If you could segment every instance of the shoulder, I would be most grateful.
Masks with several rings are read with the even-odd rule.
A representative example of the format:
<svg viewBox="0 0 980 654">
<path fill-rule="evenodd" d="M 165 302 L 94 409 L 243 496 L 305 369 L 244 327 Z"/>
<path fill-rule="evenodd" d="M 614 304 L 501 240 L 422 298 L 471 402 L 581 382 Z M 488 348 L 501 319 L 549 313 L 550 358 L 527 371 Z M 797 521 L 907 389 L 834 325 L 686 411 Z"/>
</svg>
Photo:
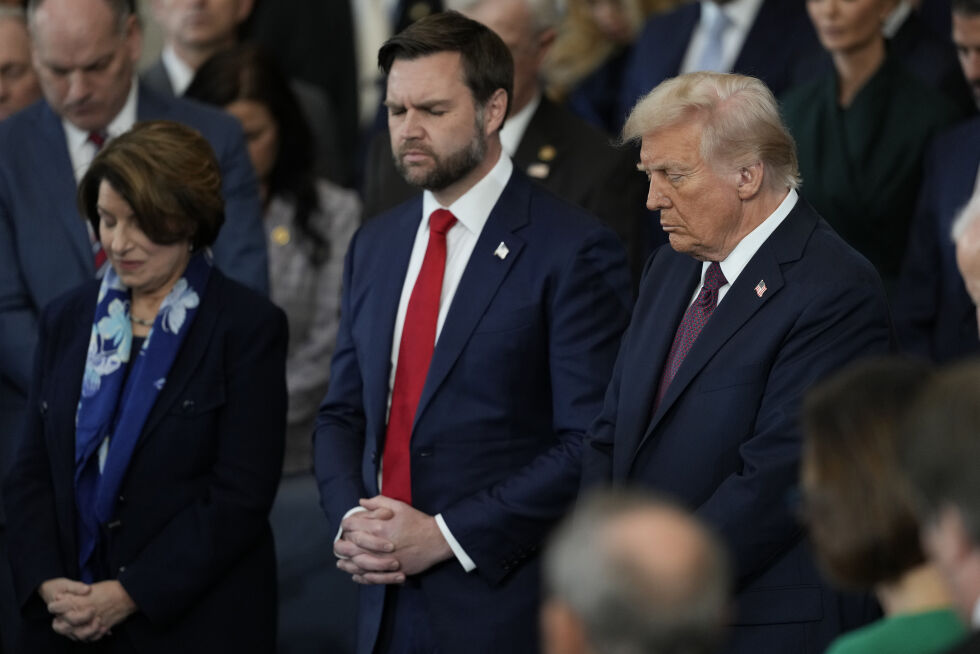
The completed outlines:
<svg viewBox="0 0 980 654">
<path fill-rule="evenodd" d="M 829 71 L 823 71 L 812 80 L 793 86 L 780 95 L 779 102 L 782 108 L 785 119 L 789 121 L 808 109 L 812 110 L 814 103 L 818 101 L 826 91 L 827 85 L 832 83 L 834 74 L 833 69 Z"/>
<path fill-rule="evenodd" d="M 341 222 L 346 223 L 351 221 L 359 223 L 362 207 L 360 199 L 355 191 L 345 188 L 325 179 L 317 179 L 316 184 L 317 197 L 319 204 L 321 219 L 333 223 Z"/>
<path fill-rule="evenodd" d="M 640 46 L 647 49 L 657 47 L 658 41 L 666 36 L 672 36 L 674 32 L 680 29 L 690 29 L 695 25 L 700 15 L 699 3 L 693 2 L 684 4 L 673 10 L 652 17 L 647 20 L 636 42 Z"/>
<path fill-rule="evenodd" d="M 217 108 L 186 98 L 166 97 L 148 88 L 145 83 L 141 83 L 139 89 L 139 105 L 138 112 L 140 120 L 165 119 L 184 123 L 198 130 L 216 146 L 215 140 L 242 136 L 242 131 L 238 121 Z"/>
<path fill-rule="evenodd" d="M 787 277 L 797 281 L 821 287 L 849 287 L 882 290 L 880 277 L 873 265 L 861 254 L 845 241 L 802 197 L 798 205 L 773 236 L 777 236 L 784 227 L 788 230 L 799 229 L 801 224 L 811 223 L 812 230 L 806 239 L 800 258 Z"/>
<path fill-rule="evenodd" d="M 30 143 L 32 147 L 37 147 L 37 140 L 38 130 L 60 127 L 60 123 L 54 115 L 45 101 L 42 99 L 0 122 L 0 159 L 5 159 L 17 153 L 10 148 L 17 147 Z"/>
<path fill-rule="evenodd" d="M 202 301 L 212 305 L 216 311 L 219 321 L 227 323 L 237 330 L 264 330 L 270 326 L 285 327 L 286 321 L 285 313 L 265 296 L 228 277 L 214 266 L 209 279 L 205 296 Z"/>
</svg>

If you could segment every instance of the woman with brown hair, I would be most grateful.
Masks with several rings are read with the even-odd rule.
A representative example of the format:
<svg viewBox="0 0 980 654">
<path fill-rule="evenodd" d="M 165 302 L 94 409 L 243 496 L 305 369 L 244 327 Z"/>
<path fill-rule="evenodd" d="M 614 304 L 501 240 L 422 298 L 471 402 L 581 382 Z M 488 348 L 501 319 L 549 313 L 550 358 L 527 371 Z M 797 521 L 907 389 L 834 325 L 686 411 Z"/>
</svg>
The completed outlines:
<svg viewBox="0 0 980 654">
<path fill-rule="evenodd" d="M 98 652 L 273 652 L 276 629 L 276 576 L 272 537 L 267 518 L 280 475 L 286 405 L 284 370 L 287 329 L 284 314 L 263 297 L 228 279 L 212 264 L 209 250 L 225 218 L 220 173 L 213 151 L 201 134 L 175 122 L 140 123 L 102 148 L 79 185 L 78 206 L 92 224 L 111 265 L 104 278 L 87 283 L 53 301 L 42 313 L 27 425 L 4 490 L 14 582 L 23 617 L 23 651 L 68 652 L 94 641 Z"/>
<path fill-rule="evenodd" d="M 927 562 L 919 542 L 919 526 L 915 516 L 910 488 L 899 467 L 897 444 L 904 413 L 929 376 L 928 364 L 902 359 L 879 359 L 862 363 L 840 373 L 811 390 L 804 405 L 803 420 L 805 438 L 801 476 L 806 508 L 805 514 L 819 562 L 826 573 L 843 588 L 874 591 L 886 615 L 877 622 L 839 637 L 827 651 L 833 654 L 887 653 L 892 654 L 929 654 L 942 651 L 963 636 L 965 630 L 950 607 L 950 598 L 935 568 Z"/>
</svg>

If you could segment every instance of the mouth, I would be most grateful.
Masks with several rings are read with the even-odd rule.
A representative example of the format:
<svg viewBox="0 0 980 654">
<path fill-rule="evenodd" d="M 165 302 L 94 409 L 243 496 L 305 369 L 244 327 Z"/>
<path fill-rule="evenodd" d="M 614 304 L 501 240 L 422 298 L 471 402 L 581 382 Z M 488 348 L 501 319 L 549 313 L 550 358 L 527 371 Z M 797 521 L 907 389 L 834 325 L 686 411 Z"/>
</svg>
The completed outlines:
<svg viewBox="0 0 980 654">
<path fill-rule="evenodd" d="M 428 151 L 419 149 L 409 149 L 407 150 L 403 150 L 399 152 L 399 158 L 406 164 L 417 164 L 427 160 L 432 160 L 432 155 Z"/>
<path fill-rule="evenodd" d="M 114 260 L 114 266 L 119 270 L 125 272 L 131 272 L 136 270 L 142 265 L 143 261 L 125 260 Z"/>
</svg>

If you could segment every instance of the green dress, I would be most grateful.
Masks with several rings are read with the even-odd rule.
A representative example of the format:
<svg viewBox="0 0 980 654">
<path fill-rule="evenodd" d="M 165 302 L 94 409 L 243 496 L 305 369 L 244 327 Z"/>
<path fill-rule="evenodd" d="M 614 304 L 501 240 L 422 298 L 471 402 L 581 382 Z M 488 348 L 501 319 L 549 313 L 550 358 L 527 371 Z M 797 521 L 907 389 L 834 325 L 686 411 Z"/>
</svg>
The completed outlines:
<svg viewBox="0 0 980 654">
<path fill-rule="evenodd" d="M 954 612 L 948 608 L 919 613 L 898 615 L 884 618 L 864 627 L 838 637 L 827 650 L 825 654 L 932 654 L 945 651 L 966 636 L 966 628 Z"/>
<path fill-rule="evenodd" d="M 922 83 L 892 58 L 886 57 L 884 63 L 858 92 L 848 108 L 840 108 L 838 101 L 838 82 L 835 69 L 809 83 L 791 89 L 781 98 L 784 118 L 797 144 L 802 184 L 801 193 L 848 243 L 868 258 L 888 283 L 897 277 L 903 255 L 922 175 L 922 159 L 927 144 L 933 135 L 960 117 L 959 111 L 952 102 Z"/>
</svg>

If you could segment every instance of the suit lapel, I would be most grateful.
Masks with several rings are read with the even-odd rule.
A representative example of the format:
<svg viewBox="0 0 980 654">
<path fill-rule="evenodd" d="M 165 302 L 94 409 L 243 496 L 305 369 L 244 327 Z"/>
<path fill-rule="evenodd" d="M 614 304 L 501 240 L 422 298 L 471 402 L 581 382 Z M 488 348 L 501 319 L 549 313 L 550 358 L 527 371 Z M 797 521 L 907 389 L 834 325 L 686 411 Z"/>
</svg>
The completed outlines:
<svg viewBox="0 0 980 654">
<path fill-rule="evenodd" d="M 76 203 L 76 182 L 65 133 L 59 118 L 45 102 L 40 118 L 38 134 L 43 143 L 33 155 L 44 158 L 37 169 L 50 171 L 50 179 L 37 181 L 54 186 L 50 190 L 49 196 L 54 210 L 52 218 L 66 233 L 73 252 L 79 259 L 90 274 L 94 274 L 94 259 L 90 241 L 85 223 L 81 218 Z"/>
<path fill-rule="evenodd" d="M 416 425 L 430 401 L 445 379 L 495 295 L 500 285 L 520 255 L 526 243 L 512 232 L 527 223 L 530 185 L 516 170 L 491 213 L 478 239 L 455 294 L 444 324 L 437 341 L 415 418 Z M 502 241 L 510 251 L 503 260 L 493 254 Z"/>
<path fill-rule="evenodd" d="M 754 255 L 739 275 L 721 303 L 715 310 L 682 363 L 652 418 L 638 447 L 631 454 L 631 458 L 645 444 L 663 417 L 691 384 L 716 353 L 740 330 L 751 317 L 776 296 L 785 284 L 781 268 L 782 264 L 800 259 L 806 242 L 816 223 L 816 216 L 800 197 L 791 213 Z M 761 295 L 755 289 L 760 282 L 764 282 L 766 289 Z"/>
</svg>

